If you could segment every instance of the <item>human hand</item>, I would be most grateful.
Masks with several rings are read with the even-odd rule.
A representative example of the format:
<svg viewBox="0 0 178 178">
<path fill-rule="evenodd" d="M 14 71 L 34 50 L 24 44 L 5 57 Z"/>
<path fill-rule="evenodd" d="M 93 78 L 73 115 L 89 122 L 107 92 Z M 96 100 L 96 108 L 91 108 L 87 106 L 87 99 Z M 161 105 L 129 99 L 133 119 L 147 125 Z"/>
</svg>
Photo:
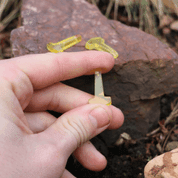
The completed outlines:
<svg viewBox="0 0 178 178">
<path fill-rule="evenodd" d="M 0 144 L 0 177 L 3 178 L 55 178 L 73 178 L 74 176 L 68 171 L 65 168 L 67 160 L 72 153 L 84 167 L 94 171 L 98 171 L 104 169 L 106 165 L 106 160 L 104 156 L 99 153 L 89 141 L 92 138 L 106 129 L 117 129 L 123 124 L 124 117 L 121 111 L 115 107 L 98 104 L 88 104 L 88 100 L 94 96 L 66 85 L 59 82 L 80 76 L 93 74 L 95 69 L 101 69 L 103 73 L 107 72 L 114 66 L 114 59 L 110 54 L 103 52 L 89 51 L 87 52 L 65 53 L 52 54 L 54 53 L 28 55 L 7 60 L 0 61 Z M 64 113 L 57 119 L 45 110 L 52 110 L 57 112 Z"/>
</svg>

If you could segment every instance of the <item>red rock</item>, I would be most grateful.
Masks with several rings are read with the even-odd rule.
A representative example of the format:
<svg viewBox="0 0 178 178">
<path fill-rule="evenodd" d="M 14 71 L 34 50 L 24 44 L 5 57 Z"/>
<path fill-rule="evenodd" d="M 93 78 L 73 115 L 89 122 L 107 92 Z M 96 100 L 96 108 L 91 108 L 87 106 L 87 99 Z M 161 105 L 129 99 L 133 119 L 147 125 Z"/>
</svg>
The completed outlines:
<svg viewBox="0 0 178 178">
<path fill-rule="evenodd" d="M 12 48 L 14 56 L 18 56 L 26 54 L 37 53 L 47 53 L 46 44 L 50 42 L 57 42 L 73 35 L 80 34 L 84 40 L 66 51 L 85 51 L 85 44 L 90 38 L 98 36 L 104 38 L 106 43 L 116 50 L 119 54 L 119 58 L 116 59 L 115 66 L 112 71 L 107 74 L 103 75 L 105 94 L 111 96 L 113 101 L 113 105 L 121 108 L 125 115 L 125 123 L 119 130 L 113 131 L 108 131 L 102 134 L 102 135 L 108 144 L 114 143 L 119 138 L 119 134 L 123 132 L 127 132 L 134 138 L 138 137 L 147 133 L 149 128 L 153 125 L 153 123 L 158 121 L 160 113 L 160 97 L 165 94 L 173 92 L 178 90 L 178 82 L 177 78 L 178 74 L 178 55 L 165 44 L 161 42 L 156 38 L 151 35 L 145 33 L 136 28 L 127 26 L 117 21 L 109 20 L 101 14 L 97 7 L 88 3 L 84 0 L 67 0 L 69 1 L 57 0 L 40 1 L 32 0 L 23 0 L 22 12 L 23 26 L 17 29 L 13 30 L 11 34 Z M 84 76 L 67 82 L 65 82 L 71 85 L 93 94 L 93 76 Z"/>
</svg>

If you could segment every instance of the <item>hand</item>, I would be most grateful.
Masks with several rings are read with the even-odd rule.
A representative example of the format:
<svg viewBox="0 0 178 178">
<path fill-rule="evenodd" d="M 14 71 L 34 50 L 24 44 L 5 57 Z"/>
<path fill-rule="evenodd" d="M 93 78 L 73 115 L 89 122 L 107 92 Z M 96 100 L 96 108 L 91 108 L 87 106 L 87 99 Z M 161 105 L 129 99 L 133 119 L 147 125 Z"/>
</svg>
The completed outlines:
<svg viewBox="0 0 178 178">
<path fill-rule="evenodd" d="M 69 172 L 65 168 L 67 160 L 72 152 L 82 165 L 91 170 L 96 171 L 104 169 L 106 165 L 106 160 L 104 156 L 99 153 L 89 141 L 93 137 L 100 133 L 106 129 L 117 129 L 122 125 L 124 118 L 122 112 L 114 106 L 109 106 L 98 104 L 88 104 L 88 100 L 94 96 L 77 89 L 70 87 L 59 82 L 80 76 L 93 74 L 95 69 L 101 69 L 103 73 L 107 72 L 114 66 L 114 59 L 110 54 L 104 52 L 90 51 L 86 52 L 66 53 L 51 54 L 53 53 L 28 55 L 7 60 L 0 61 L 0 153 L 0 178 L 57 178 L 61 177 L 73 178 L 74 176 Z M 45 110 L 52 110 L 64 114 L 57 119 Z"/>
</svg>

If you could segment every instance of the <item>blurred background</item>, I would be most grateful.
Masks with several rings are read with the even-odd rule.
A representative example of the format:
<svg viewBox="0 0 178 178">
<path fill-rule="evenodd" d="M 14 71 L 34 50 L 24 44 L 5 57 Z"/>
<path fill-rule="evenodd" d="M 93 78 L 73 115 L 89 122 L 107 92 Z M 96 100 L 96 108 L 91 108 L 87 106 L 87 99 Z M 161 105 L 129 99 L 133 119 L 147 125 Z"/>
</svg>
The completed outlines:
<svg viewBox="0 0 178 178">
<path fill-rule="evenodd" d="M 104 16 L 105 15 L 108 19 L 117 20 L 129 26 L 133 26 L 138 28 L 146 32 L 155 36 L 164 43 L 168 44 L 174 51 L 178 53 L 178 0 L 85 0 L 98 7 Z M 6 59 L 11 57 L 10 33 L 14 28 L 18 28 L 22 22 L 20 12 L 21 8 L 22 0 L 0 0 L 0 59 Z"/>
</svg>

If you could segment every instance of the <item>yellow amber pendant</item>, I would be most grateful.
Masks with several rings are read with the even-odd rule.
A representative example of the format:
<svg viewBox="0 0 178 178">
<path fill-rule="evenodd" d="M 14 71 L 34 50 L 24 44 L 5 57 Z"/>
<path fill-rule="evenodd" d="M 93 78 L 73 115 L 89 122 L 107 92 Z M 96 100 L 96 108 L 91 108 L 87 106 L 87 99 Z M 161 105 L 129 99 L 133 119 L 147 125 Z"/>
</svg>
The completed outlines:
<svg viewBox="0 0 178 178">
<path fill-rule="evenodd" d="M 92 39 L 88 40 L 85 46 L 85 48 L 90 50 L 94 49 L 100 51 L 104 51 L 109 53 L 112 54 L 115 59 L 118 57 L 118 53 L 112 48 L 110 46 L 106 45 L 104 39 L 100 37 L 93 37 L 95 38 L 90 38 Z"/>
<path fill-rule="evenodd" d="M 47 44 L 47 48 L 50 52 L 57 53 L 62 52 L 67 49 L 73 46 L 81 41 L 82 39 L 81 35 L 75 35 L 73 36 L 68 38 L 56 43 L 53 43 L 51 42 Z"/>
</svg>

